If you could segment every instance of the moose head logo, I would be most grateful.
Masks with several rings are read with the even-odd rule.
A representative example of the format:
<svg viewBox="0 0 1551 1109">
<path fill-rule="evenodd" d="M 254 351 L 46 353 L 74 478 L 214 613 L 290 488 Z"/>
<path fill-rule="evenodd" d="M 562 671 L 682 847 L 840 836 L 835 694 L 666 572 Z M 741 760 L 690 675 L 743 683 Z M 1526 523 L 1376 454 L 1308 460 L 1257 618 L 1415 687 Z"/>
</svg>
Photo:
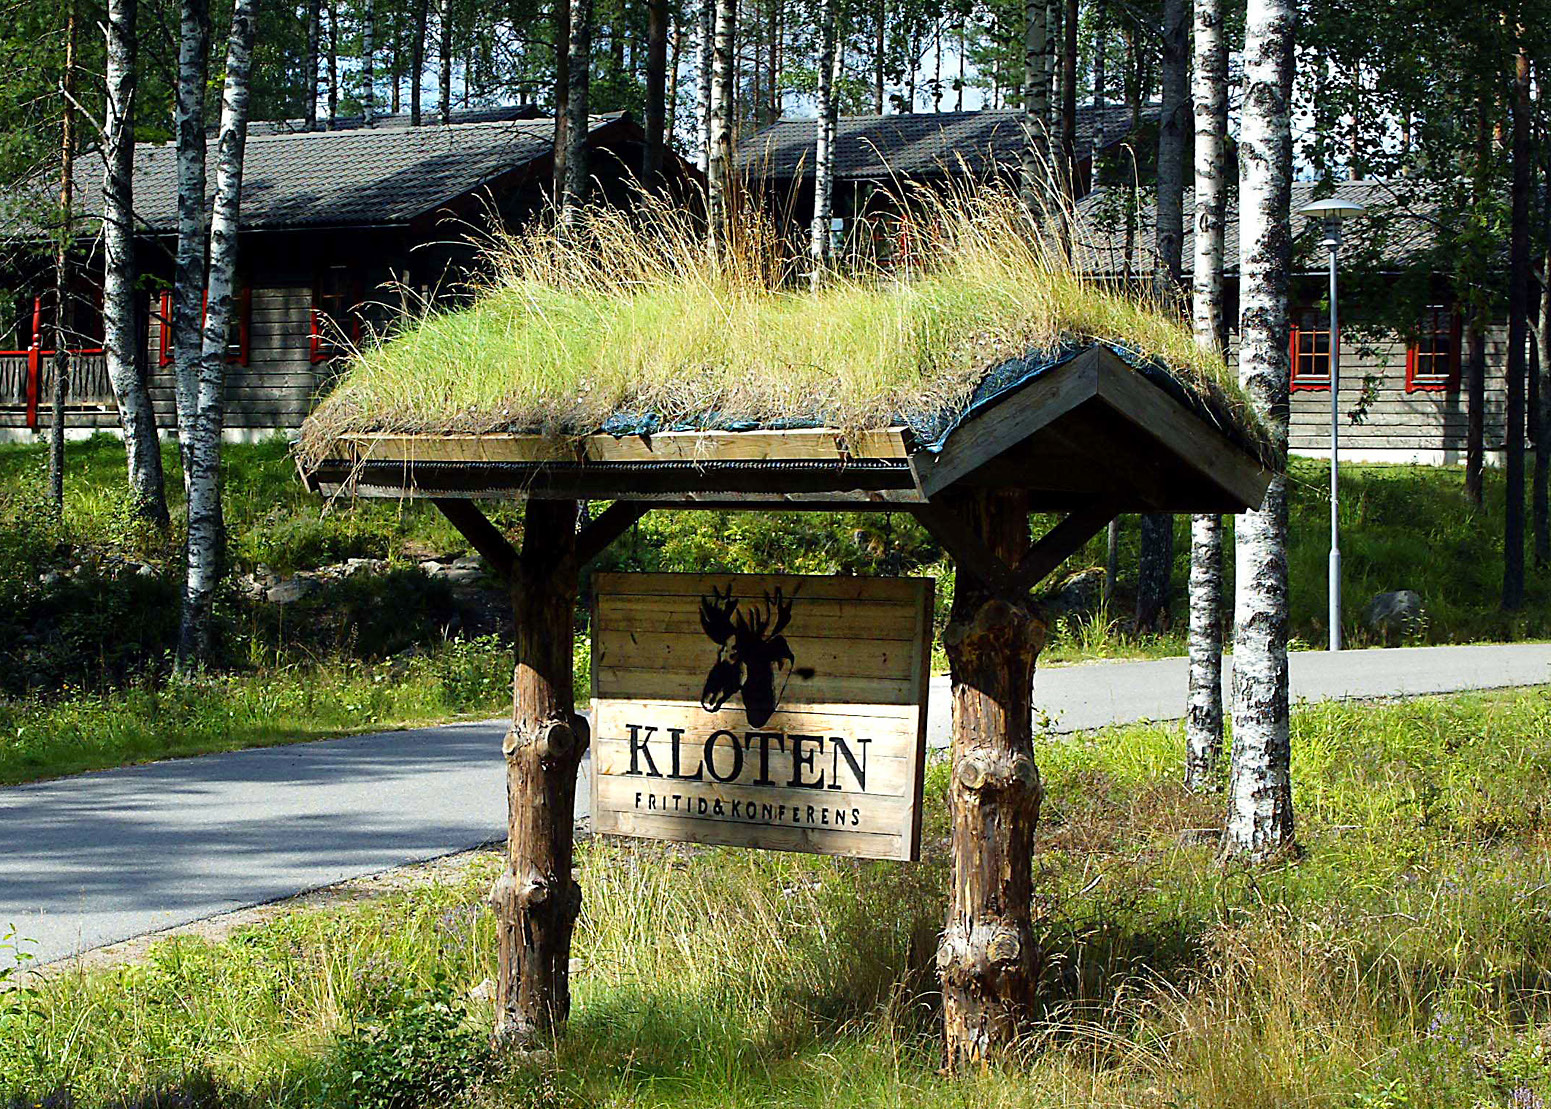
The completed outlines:
<svg viewBox="0 0 1551 1109">
<path fill-rule="evenodd" d="M 752 727 L 762 727 L 775 712 L 796 663 L 793 653 L 782 632 L 789 622 L 794 598 L 785 596 L 781 588 L 765 592 L 763 605 L 740 608 L 730 583 L 724 594 L 713 586 L 712 595 L 701 597 L 700 620 L 706 635 L 718 645 L 718 655 L 708 674 L 700 702 L 706 711 L 715 712 L 740 691 L 747 717 Z M 813 676 L 811 668 L 798 671 L 804 678 Z"/>
</svg>

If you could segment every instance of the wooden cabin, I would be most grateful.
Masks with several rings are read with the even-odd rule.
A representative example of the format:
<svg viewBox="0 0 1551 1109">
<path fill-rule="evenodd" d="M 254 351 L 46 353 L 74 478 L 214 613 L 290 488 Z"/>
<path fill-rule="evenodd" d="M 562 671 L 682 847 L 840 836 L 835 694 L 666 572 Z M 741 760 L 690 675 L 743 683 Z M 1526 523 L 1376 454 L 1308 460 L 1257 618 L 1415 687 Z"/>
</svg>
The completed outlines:
<svg viewBox="0 0 1551 1109">
<path fill-rule="evenodd" d="M 407 306 L 458 298 L 479 266 L 477 241 L 493 222 L 514 229 L 545 206 L 552 177 L 554 122 L 529 107 L 455 114 L 451 123 L 410 127 L 403 117 L 381 118 L 370 128 L 358 120 L 338 120 L 332 130 L 305 130 L 299 124 L 255 123 L 249 135 L 245 165 L 236 316 L 229 330 L 226 426 L 231 438 L 255 438 L 298 428 L 320 392 L 333 381 L 344 353 Z M 0 280 L 9 293 L 0 309 L 0 438 L 27 439 L 46 430 L 52 385 L 53 276 L 46 248 Z M 136 248 L 146 294 L 141 322 L 152 400 L 164 430 L 176 425 L 168 334 L 176 209 L 176 149 L 172 143 L 138 145 L 135 166 L 135 208 L 145 226 Z M 119 426 L 102 352 L 100 249 L 89 250 L 77 275 L 67 327 L 77 335 L 71 356 L 67 422 L 73 435 Z M 610 201 L 628 203 L 631 168 L 641 165 L 644 134 L 626 113 L 592 118 L 593 175 Z M 85 213 L 95 213 L 101 190 L 100 161 L 83 158 L 79 186 Z M 694 172 L 674 159 L 670 173 Z"/>
<path fill-rule="evenodd" d="M 1365 206 L 1366 214 L 1345 221 L 1340 259 L 1341 350 L 1338 405 L 1342 459 L 1356 461 L 1461 465 L 1465 461 L 1467 406 L 1463 374 L 1466 340 L 1459 295 L 1442 272 L 1449 262 L 1438 255 L 1435 232 L 1439 207 L 1425 199 L 1414 182 L 1366 180 L 1339 183 L 1335 194 Z M 1315 195 L 1313 182 L 1294 182 L 1291 205 L 1297 237 L 1289 293 L 1291 378 L 1290 451 L 1303 456 L 1328 457 L 1330 433 L 1330 340 L 1328 308 L 1328 260 L 1319 225 L 1295 213 Z M 1129 257 L 1125 249 L 1126 191 L 1099 188 L 1079 205 L 1082 230 L 1079 263 L 1088 273 L 1109 280 L 1150 281 L 1155 258 L 1152 210 L 1144 192 Z M 1505 296 L 1498 296 L 1486 333 L 1484 439 L 1488 463 L 1500 463 L 1503 450 L 1507 347 Z M 1225 226 L 1225 281 L 1230 357 L 1237 349 L 1239 242 L 1236 206 L 1230 203 Z M 1188 291 L 1193 257 L 1192 198 L 1186 191 L 1183 283 Z M 1490 280 L 1501 282 L 1507 273 L 1505 245 L 1499 270 Z"/>
<path fill-rule="evenodd" d="M 867 219 L 892 212 L 898 199 L 918 187 L 940 192 L 966 182 L 1016 174 L 1027 143 L 1021 110 L 984 109 L 974 111 L 844 116 L 838 119 L 834 159 L 834 212 L 850 250 L 884 258 L 899 244 L 856 240 L 858 233 L 872 238 L 887 234 L 888 221 Z M 736 153 L 737 170 L 778 221 L 789 229 L 805 231 L 814 206 L 816 119 L 781 120 L 741 140 Z M 1077 107 L 1075 195 L 1084 196 L 1092 189 L 1095 156 L 1123 144 L 1137 133 L 1129 107 L 1122 104 Z M 1142 108 L 1141 123 L 1156 123 L 1157 104 Z M 1060 150 L 1059 123 L 1051 123 L 1051 149 Z"/>
</svg>

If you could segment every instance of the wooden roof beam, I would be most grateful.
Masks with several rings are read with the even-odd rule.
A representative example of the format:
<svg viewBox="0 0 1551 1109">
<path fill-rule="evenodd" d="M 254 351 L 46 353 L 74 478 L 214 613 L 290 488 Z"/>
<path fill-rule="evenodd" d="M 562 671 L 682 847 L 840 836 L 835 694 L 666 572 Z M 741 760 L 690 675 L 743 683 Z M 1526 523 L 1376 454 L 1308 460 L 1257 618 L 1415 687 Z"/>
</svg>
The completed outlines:
<svg viewBox="0 0 1551 1109">
<path fill-rule="evenodd" d="M 915 505 L 909 508 L 926 529 L 954 559 L 956 564 L 973 574 L 1004 599 L 1022 603 L 1030 591 L 1107 525 L 1117 512 L 1113 501 L 1101 499 L 1071 512 L 1031 547 L 1014 569 L 985 543 L 956 512 L 940 504 Z"/>
</svg>

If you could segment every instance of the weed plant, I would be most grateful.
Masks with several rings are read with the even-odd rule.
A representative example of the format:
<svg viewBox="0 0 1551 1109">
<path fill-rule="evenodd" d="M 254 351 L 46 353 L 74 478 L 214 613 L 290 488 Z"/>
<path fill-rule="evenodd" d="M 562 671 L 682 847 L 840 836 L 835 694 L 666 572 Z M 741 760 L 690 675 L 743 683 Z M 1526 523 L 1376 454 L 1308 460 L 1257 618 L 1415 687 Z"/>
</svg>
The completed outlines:
<svg viewBox="0 0 1551 1109">
<path fill-rule="evenodd" d="M 1217 1109 L 1496 1106 L 1523 1109 L 1551 1099 L 1551 837 L 1543 791 L 1551 766 L 1551 695 L 1533 690 L 1375 705 L 1324 704 L 1295 711 L 1293 752 L 1302 857 L 1266 870 L 1220 869 L 1209 832 L 1220 824 L 1221 797 L 1184 792 L 1178 729 L 1135 726 L 1039 745 L 1046 792 L 1035 860 L 1038 926 L 1044 953 L 1039 1021 L 1006 1063 L 956 1078 L 942 1076 L 932 957 L 946 902 L 945 767 L 935 764 L 928 779 L 924 861 L 908 865 L 613 840 L 583 841 L 577 871 L 585 896 L 576 941 L 570 1034 L 552 1050 L 485 1071 L 468 1047 L 493 1017 L 481 983 L 494 974 L 495 928 L 484 899 L 499 862 L 485 855 L 457 879 L 342 907 L 293 912 L 220 941 L 166 940 L 135 966 L 56 973 L 0 995 L 0 1090 L 14 1090 L 15 1104 L 136 1105 L 274 1105 L 348 1104 L 340 1092 L 355 1074 L 417 1074 L 412 1090 L 470 1088 L 425 1104 L 492 1106 L 1090 1106 Z"/>
</svg>

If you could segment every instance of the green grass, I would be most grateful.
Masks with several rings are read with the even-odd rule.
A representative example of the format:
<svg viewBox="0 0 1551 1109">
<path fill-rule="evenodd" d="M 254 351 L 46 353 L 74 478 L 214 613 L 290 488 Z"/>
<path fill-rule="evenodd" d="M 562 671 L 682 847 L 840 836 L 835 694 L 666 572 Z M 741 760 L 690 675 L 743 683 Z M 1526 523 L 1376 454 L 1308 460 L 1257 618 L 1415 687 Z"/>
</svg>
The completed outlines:
<svg viewBox="0 0 1551 1109">
<path fill-rule="evenodd" d="M 510 650 L 491 639 L 447 643 L 430 652 L 403 659 L 371 663 L 345 659 L 271 666 L 216 675 L 206 680 L 137 686 L 101 692 L 74 692 L 50 698 L 0 701 L 0 785 L 168 758 L 298 742 L 360 732 L 411 727 L 476 714 L 490 717 L 510 710 Z"/>
<path fill-rule="evenodd" d="M 1182 791 L 1178 729 L 1136 726 L 1040 747 L 1046 791 L 1036 861 L 1039 928 L 1046 955 L 1040 1021 L 1010 1064 L 954 1079 L 942 1076 L 932 956 L 946 898 L 944 770 L 929 777 L 924 862 L 906 865 L 605 840 L 584 843 L 578 864 L 585 905 L 577 936 L 571 1033 L 552 1055 L 488 1069 L 476 1041 L 491 1012 L 467 992 L 493 973 L 494 925 L 483 898 L 496 868 L 493 855 L 457 879 L 342 907 L 293 912 L 217 943 L 185 938 L 155 945 L 144 964 L 54 975 L 0 1000 L 0 1083 L 34 1100 L 68 1087 L 79 1104 L 192 1104 L 340 1105 L 348 1074 L 482 1076 L 474 1106 L 1113 1106 L 1205 1108 L 1535 1106 L 1551 1095 L 1551 827 L 1543 800 L 1551 759 L 1551 692 L 1540 690 L 1373 705 L 1317 705 L 1294 713 L 1295 790 L 1303 858 L 1272 870 L 1222 870 L 1188 830 L 1217 826 L 1221 800 Z M 433 1017 L 461 1013 L 464 1037 Z"/>
<path fill-rule="evenodd" d="M 303 456 L 320 459 L 340 434 L 363 431 L 594 433 L 613 413 L 654 414 L 668 426 L 724 427 L 740 422 L 796 421 L 855 430 L 906 422 L 919 426 L 961 409 L 989 367 L 1070 340 L 1107 342 L 1170 365 L 1183 382 L 1215 398 L 1224 417 L 1259 435 L 1225 364 L 1202 353 L 1181 321 L 1077 275 L 1013 193 L 989 186 L 970 195 L 922 203 L 911 230 L 920 258 L 909 273 L 876 272 L 839 275 L 817 288 L 793 277 L 806 265 L 758 216 L 718 255 L 686 212 L 649 196 L 630 214 L 606 207 L 583 209 L 577 226 L 563 232 L 547 224 L 492 244 L 488 260 L 496 275 L 467 308 L 414 318 L 383 344 L 366 348 L 303 428 Z"/>
</svg>

